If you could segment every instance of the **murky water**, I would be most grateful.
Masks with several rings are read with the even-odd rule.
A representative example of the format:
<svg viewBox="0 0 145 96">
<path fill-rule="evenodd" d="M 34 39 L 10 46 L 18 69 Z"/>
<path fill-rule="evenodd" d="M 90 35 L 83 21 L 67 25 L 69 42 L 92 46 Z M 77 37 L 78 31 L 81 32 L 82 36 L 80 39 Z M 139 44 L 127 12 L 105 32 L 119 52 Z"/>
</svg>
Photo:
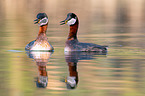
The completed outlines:
<svg viewBox="0 0 145 96">
<path fill-rule="evenodd" d="M 145 39 L 145 28 L 144 24 L 145 20 L 145 6 L 145 1 L 143 0 L 72 0 L 4 0 L 0 0 L 0 96 L 71 96 L 145 96 L 145 56 L 145 47 L 144 43 Z M 61 26 L 59 24 L 60 21 L 65 19 L 67 13 L 72 12 L 77 14 L 80 20 L 80 24 L 78 33 L 78 37 L 79 41 L 83 42 L 87 42 L 94 43 L 102 45 L 109 45 L 109 51 L 107 54 L 89 53 L 64 53 L 65 40 L 66 40 L 68 34 L 69 28 L 67 25 Z M 38 30 L 38 26 L 34 24 L 33 20 L 36 18 L 36 14 L 40 12 L 44 12 L 48 14 L 49 18 L 49 24 L 47 34 L 49 41 L 55 49 L 54 53 L 46 52 L 40 52 L 26 53 L 24 49 L 26 45 L 37 37 Z"/>
</svg>

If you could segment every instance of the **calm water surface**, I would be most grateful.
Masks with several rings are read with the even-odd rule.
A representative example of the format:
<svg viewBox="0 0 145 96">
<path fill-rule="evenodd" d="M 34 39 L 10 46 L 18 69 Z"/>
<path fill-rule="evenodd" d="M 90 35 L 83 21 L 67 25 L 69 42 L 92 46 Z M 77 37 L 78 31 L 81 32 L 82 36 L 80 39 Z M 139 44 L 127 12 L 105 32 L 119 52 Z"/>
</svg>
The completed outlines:
<svg viewBox="0 0 145 96">
<path fill-rule="evenodd" d="M 144 43 L 145 39 L 145 28 L 144 23 L 145 19 L 144 8 L 145 0 L 132 0 L 135 2 L 133 4 L 131 0 L 84 0 L 83 2 L 76 0 L 63 0 L 63 2 L 60 0 L 43 0 L 43 3 L 39 0 L 30 1 L 24 0 L 13 0 L 13 2 L 10 0 L 0 0 L 0 69 L 0 96 L 69 96 L 144 96 L 145 94 L 145 47 Z M 61 26 L 59 24 L 60 21 L 65 19 L 67 13 L 72 12 L 77 14 L 79 18 L 80 22 L 78 33 L 78 37 L 79 41 L 83 42 L 87 42 L 99 44 L 104 45 L 108 45 L 109 49 L 107 54 L 92 53 L 64 53 L 65 40 L 66 40 L 68 34 L 69 28 L 67 25 Z M 36 14 L 40 12 L 46 12 L 49 17 L 49 24 L 47 34 L 49 41 L 55 49 L 54 53 L 46 52 L 38 52 L 26 53 L 24 49 L 28 43 L 36 38 L 39 29 L 37 25 L 33 24 L 33 20 L 36 18 Z"/>
</svg>

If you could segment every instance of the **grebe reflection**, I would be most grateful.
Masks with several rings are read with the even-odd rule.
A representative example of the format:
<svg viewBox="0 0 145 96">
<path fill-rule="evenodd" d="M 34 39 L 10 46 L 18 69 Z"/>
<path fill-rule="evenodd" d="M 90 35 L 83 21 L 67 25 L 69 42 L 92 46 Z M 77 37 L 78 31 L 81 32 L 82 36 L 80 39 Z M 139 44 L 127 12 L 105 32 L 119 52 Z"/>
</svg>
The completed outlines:
<svg viewBox="0 0 145 96">
<path fill-rule="evenodd" d="M 36 82 L 36 86 L 39 88 L 46 88 L 48 83 L 48 77 L 46 67 L 49 60 L 53 52 L 38 52 L 32 51 L 30 52 L 31 51 L 27 52 L 27 56 L 28 54 L 29 58 L 33 58 L 36 62 L 37 67 L 38 65 L 38 72 L 39 72 Z"/>
<path fill-rule="evenodd" d="M 101 53 L 103 52 L 99 53 L 101 52 L 97 53 L 99 52 L 79 52 L 73 51 L 75 52 L 65 52 L 65 59 L 68 65 L 69 73 L 69 77 L 68 75 L 65 79 L 65 82 L 68 90 L 69 89 L 75 89 L 76 88 L 79 81 L 79 77 L 77 69 L 77 64 L 79 60 L 90 60 L 95 58 L 92 56 L 97 55 L 102 55 L 106 56 L 106 53 Z"/>
</svg>

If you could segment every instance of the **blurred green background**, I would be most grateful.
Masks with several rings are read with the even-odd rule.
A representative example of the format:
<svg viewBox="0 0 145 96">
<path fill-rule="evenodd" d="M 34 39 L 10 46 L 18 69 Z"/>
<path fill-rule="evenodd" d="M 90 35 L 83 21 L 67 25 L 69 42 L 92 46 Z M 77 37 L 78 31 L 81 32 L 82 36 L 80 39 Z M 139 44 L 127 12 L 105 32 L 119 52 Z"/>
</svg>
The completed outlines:
<svg viewBox="0 0 145 96">
<path fill-rule="evenodd" d="M 144 45 L 145 37 L 145 0 L 0 0 L 0 96 L 67 96 L 135 96 L 144 96 L 145 94 L 145 53 L 145 43 Z M 68 90 L 63 80 L 69 74 L 67 62 L 65 60 L 65 56 L 64 51 L 65 41 L 68 35 L 69 28 L 67 25 L 61 26 L 59 23 L 60 21 L 65 19 L 67 14 L 71 12 L 76 13 L 79 19 L 80 23 L 78 33 L 78 37 L 79 41 L 83 42 L 87 42 L 94 43 L 102 45 L 109 45 L 109 51 L 106 56 L 96 55 L 92 57 L 95 59 L 89 60 L 80 60 L 77 65 L 78 69 L 77 69 L 79 76 L 79 82 L 77 88 L 73 90 Z M 55 50 L 46 66 L 48 75 L 48 84 L 46 88 L 37 88 L 35 82 L 38 75 L 38 68 L 35 61 L 27 56 L 24 49 L 27 44 L 32 40 L 36 39 L 39 28 L 37 24 L 36 26 L 33 21 L 36 17 L 39 12 L 44 12 L 48 15 L 49 19 L 49 23 L 47 31 L 48 40 L 54 46 Z M 23 52 L 13 52 L 8 50 L 17 50 Z"/>
</svg>

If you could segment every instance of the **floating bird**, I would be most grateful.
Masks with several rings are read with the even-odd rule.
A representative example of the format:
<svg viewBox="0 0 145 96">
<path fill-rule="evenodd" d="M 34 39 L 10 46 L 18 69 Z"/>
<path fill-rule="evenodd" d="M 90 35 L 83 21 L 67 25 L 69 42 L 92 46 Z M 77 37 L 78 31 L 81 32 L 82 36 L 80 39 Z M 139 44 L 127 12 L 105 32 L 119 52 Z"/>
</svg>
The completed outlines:
<svg viewBox="0 0 145 96">
<path fill-rule="evenodd" d="M 70 26 L 70 30 L 66 43 L 64 51 L 90 51 L 103 52 L 107 52 L 107 48 L 108 48 L 107 46 L 103 46 L 91 43 L 82 43 L 78 41 L 77 36 L 77 32 L 79 24 L 79 21 L 77 16 L 73 13 L 68 13 L 67 16 L 68 17 L 64 20 L 59 23 L 61 23 L 60 25 L 66 24 Z"/>
<path fill-rule="evenodd" d="M 33 21 L 35 21 L 34 25 L 35 24 L 38 24 L 39 26 L 39 32 L 37 37 L 36 40 L 32 41 L 28 44 L 26 45 L 25 50 L 28 51 L 53 51 L 54 49 L 50 43 L 49 44 L 48 39 L 46 35 L 46 32 L 48 24 L 48 18 L 46 14 L 47 13 L 41 13 L 37 14 L 37 19 Z"/>
</svg>

